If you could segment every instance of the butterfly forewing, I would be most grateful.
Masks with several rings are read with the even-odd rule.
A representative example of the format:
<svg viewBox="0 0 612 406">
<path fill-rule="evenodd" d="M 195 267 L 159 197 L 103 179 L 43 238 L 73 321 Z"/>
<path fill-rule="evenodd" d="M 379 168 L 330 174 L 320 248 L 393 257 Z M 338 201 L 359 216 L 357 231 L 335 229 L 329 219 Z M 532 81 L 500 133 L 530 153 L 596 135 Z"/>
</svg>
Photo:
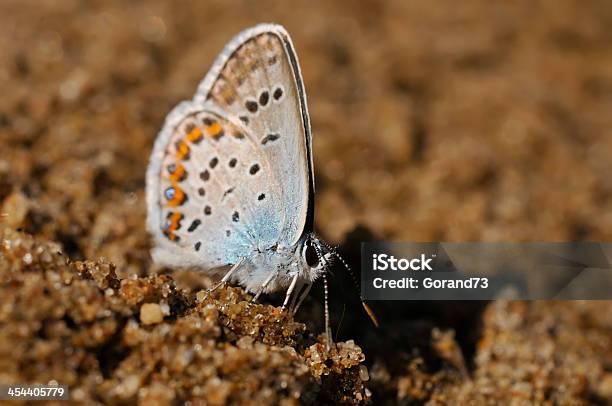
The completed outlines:
<svg viewBox="0 0 612 406">
<path fill-rule="evenodd" d="M 201 85 L 195 99 L 213 103 L 241 122 L 257 138 L 260 150 L 268 158 L 272 172 L 280 188 L 279 193 L 282 197 L 277 216 L 284 220 L 279 243 L 291 246 L 298 240 L 306 225 L 311 182 L 310 145 L 310 128 L 303 89 L 302 80 L 294 50 L 288 35 L 282 27 L 274 25 L 263 25 L 239 34 L 225 49 Z"/>
</svg>

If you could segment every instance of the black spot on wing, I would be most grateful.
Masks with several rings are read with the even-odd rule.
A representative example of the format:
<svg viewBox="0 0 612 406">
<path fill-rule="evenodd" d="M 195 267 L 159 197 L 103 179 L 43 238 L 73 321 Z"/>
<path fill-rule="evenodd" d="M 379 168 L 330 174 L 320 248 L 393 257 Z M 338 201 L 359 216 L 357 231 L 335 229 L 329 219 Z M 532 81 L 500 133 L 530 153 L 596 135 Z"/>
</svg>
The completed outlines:
<svg viewBox="0 0 612 406">
<path fill-rule="evenodd" d="M 192 221 L 192 222 L 187 230 L 188 232 L 192 232 L 196 230 L 199 225 L 201 224 L 201 220 L 197 219 L 196 219 Z"/>
<path fill-rule="evenodd" d="M 266 135 L 261 141 L 261 145 L 265 145 L 270 142 L 272 142 L 277 140 L 281 137 L 279 136 L 281 135 L 274 133 Z"/>
<path fill-rule="evenodd" d="M 234 191 L 235 187 L 232 187 L 228 189 L 224 192 L 223 198 L 222 196 L 222 200 L 225 199 L 226 196 L 230 194 Z"/>
<path fill-rule="evenodd" d="M 251 113 L 256 113 L 258 109 L 258 105 L 256 101 L 251 100 L 247 100 L 245 103 L 245 108 Z"/>
<path fill-rule="evenodd" d="M 283 88 L 277 87 L 274 92 L 273 94 L 273 98 L 278 101 L 279 100 L 280 100 L 283 95 L 283 90 L 281 89 Z"/>
<path fill-rule="evenodd" d="M 267 105 L 269 101 L 269 95 L 268 91 L 264 91 L 260 94 L 259 99 L 259 103 L 262 107 Z"/>
</svg>

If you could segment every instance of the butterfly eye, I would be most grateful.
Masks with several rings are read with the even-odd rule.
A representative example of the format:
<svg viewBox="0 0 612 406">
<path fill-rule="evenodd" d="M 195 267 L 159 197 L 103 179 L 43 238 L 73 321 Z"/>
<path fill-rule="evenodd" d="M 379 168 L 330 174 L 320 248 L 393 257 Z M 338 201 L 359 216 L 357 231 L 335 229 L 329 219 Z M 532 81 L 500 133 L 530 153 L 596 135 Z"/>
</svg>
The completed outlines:
<svg viewBox="0 0 612 406">
<path fill-rule="evenodd" d="M 319 263 L 319 257 L 316 251 L 316 250 L 311 244 L 307 243 L 305 247 L 304 253 L 304 257 L 308 266 L 312 268 L 316 267 Z"/>
</svg>

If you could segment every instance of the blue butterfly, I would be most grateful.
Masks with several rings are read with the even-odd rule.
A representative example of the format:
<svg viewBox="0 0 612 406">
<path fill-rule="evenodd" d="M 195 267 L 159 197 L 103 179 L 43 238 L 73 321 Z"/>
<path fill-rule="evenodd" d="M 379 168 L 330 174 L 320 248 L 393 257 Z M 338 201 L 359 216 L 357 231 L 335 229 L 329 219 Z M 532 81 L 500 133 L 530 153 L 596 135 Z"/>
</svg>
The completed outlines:
<svg viewBox="0 0 612 406">
<path fill-rule="evenodd" d="M 317 279 L 323 277 L 327 300 L 327 270 L 332 259 L 340 258 L 331 247 L 314 234 L 314 185 L 311 130 L 304 87 L 296 53 L 288 33 L 279 25 L 261 24 L 240 33 L 225 47 L 200 85 L 192 100 L 182 102 L 171 111 L 155 143 L 147 172 L 147 190 L 148 228 L 156 244 L 152 254 L 155 262 L 168 266 L 194 267 L 209 271 L 230 268 L 221 281 L 238 283 L 256 295 L 287 289 L 284 305 L 295 313 Z M 329 314 L 326 300 L 326 330 L 329 339 Z M 368 314 L 373 315 L 364 302 Z"/>
</svg>

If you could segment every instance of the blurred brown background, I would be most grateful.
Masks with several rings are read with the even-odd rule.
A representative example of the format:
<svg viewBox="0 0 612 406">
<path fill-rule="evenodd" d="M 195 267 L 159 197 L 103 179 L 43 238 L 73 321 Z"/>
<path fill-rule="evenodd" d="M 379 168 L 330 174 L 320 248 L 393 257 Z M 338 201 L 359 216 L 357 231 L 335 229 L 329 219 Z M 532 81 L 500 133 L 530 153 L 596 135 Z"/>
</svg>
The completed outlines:
<svg viewBox="0 0 612 406">
<path fill-rule="evenodd" d="M 1 6 L 0 43 L 0 86 L 2 199 L 13 190 L 21 190 L 34 206 L 26 228 L 33 233 L 66 240 L 76 251 L 90 257 L 105 255 L 121 265 L 136 263 L 113 249 L 114 242 L 143 250 L 143 181 L 150 148 L 168 110 L 180 100 L 189 98 L 224 44 L 240 30 L 262 21 L 283 23 L 293 36 L 305 78 L 315 139 L 314 152 L 317 181 L 317 226 L 325 237 L 339 243 L 356 225 L 364 225 L 378 238 L 417 241 L 490 241 L 609 240 L 612 233 L 612 9 L 607 2 L 468 2 L 459 7 L 453 2 L 422 3 L 401 1 L 333 2 L 157 2 L 3 1 Z"/>
<path fill-rule="evenodd" d="M 410 1 L 176 1 L 4 1 L 0 3 L 0 205 L 7 225 L 60 243 L 72 259 L 105 257 L 115 263 L 120 274 L 146 274 L 150 266 L 148 237 L 145 231 L 144 176 L 152 144 L 167 112 L 180 100 L 189 99 L 223 45 L 242 29 L 263 21 L 283 24 L 293 37 L 304 75 L 313 128 L 317 195 L 316 225 L 323 237 L 340 245 L 356 230 L 370 238 L 404 241 L 610 241 L 612 237 L 612 3 L 606 1 L 428 2 Z M 605 335 L 612 332 L 609 303 L 529 305 L 525 318 L 552 318 L 553 326 L 565 325 L 556 318 L 577 311 L 566 327 L 578 332 L 586 319 Z M 612 394 L 610 340 L 591 352 L 594 371 L 581 398 L 601 400 Z M 542 332 L 525 319 L 520 327 L 528 330 L 516 343 Z M 572 339 L 566 347 L 551 339 L 573 355 Z"/>
</svg>

